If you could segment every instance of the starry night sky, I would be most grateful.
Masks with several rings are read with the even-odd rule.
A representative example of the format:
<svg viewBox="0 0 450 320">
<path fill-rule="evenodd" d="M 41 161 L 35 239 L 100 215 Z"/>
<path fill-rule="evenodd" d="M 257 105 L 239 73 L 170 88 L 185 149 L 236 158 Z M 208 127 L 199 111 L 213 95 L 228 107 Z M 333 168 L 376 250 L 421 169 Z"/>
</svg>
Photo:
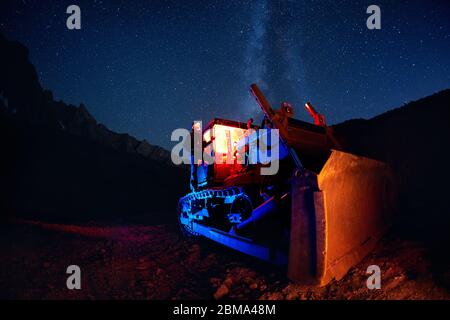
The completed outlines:
<svg viewBox="0 0 450 320">
<path fill-rule="evenodd" d="M 29 48 L 31 61 L 36 66 L 42 86 L 53 91 L 56 98 L 75 105 L 85 103 L 94 117 L 114 131 L 130 133 L 138 138 L 169 148 L 176 143 L 170 141 L 170 134 L 175 128 L 188 127 L 193 120 L 208 121 L 215 116 L 243 121 L 261 112 L 247 91 L 252 81 L 260 85 L 275 108 L 284 100 L 293 104 L 299 119 L 311 121 L 303 108 L 304 102 L 309 101 L 326 116 L 327 122 L 333 124 L 352 118 L 368 118 L 410 101 L 450 87 L 450 1 L 311 1 L 111 1 L 49 1 L 35 0 L 9 1 L 2 0 L 0 6 L 0 32 L 10 39 L 22 42 Z M 374 3 L 381 7 L 382 30 L 368 30 L 366 26 L 366 7 Z M 81 7 L 82 29 L 71 31 L 66 28 L 66 8 L 73 3 Z"/>
</svg>

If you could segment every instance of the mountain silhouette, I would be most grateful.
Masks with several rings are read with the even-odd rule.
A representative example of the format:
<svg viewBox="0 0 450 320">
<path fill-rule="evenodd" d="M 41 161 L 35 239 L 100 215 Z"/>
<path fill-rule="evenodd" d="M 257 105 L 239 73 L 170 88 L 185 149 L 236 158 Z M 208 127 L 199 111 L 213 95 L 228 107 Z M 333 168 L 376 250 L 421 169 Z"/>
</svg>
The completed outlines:
<svg viewBox="0 0 450 320">
<path fill-rule="evenodd" d="M 172 165 L 169 151 L 126 134 L 115 133 L 96 121 L 83 104 L 78 107 L 54 100 L 51 91 L 43 89 L 39 83 L 35 67 L 28 61 L 28 49 L 16 41 L 9 41 L 0 35 L 0 120 L 0 139 L 2 147 L 0 192 L 1 216 L 15 216 L 54 220 L 78 220 L 128 218 L 139 215 L 151 214 L 153 221 L 175 220 L 175 212 L 178 199 L 187 191 L 188 175 L 185 169 Z"/>
</svg>

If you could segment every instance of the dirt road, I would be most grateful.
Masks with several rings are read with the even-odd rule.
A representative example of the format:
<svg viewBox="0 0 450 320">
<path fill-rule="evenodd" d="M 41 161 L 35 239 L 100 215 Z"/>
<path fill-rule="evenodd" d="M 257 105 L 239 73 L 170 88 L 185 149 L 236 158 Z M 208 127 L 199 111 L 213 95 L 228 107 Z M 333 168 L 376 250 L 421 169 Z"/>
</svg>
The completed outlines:
<svg viewBox="0 0 450 320">
<path fill-rule="evenodd" d="M 175 227 L 164 225 L 156 226 L 134 225 L 100 225 L 96 224 L 74 225 L 51 224 L 27 221 L 17 221 L 14 223 L 0 226 L 0 298 L 13 299 L 307 299 L 450 299 L 449 291 L 442 283 L 433 279 L 426 253 L 420 244 L 392 239 L 383 241 L 373 253 L 351 270 L 345 278 L 318 289 L 308 288 L 292 284 L 284 275 L 284 270 L 279 270 L 212 243 L 204 241 L 196 242 L 182 239 Z M 366 268 L 373 263 L 380 266 L 382 273 L 382 290 L 369 290 L 366 286 Z M 66 267 L 74 264 L 81 267 L 82 290 L 68 290 L 66 286 Z M 450 280 L 450 271 L 443 278 Z"/>
</svg>

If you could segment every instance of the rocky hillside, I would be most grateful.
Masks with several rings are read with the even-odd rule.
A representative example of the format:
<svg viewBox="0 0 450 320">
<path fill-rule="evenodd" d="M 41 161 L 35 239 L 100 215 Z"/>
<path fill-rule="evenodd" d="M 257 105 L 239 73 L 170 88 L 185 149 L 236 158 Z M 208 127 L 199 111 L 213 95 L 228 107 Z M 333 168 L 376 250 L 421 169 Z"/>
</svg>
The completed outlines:
<svg viewBox="0 0 450 320">
<path fill-rule="evenodd" d="M 188 185 L 186 170 L 172 166 L 169 152 L 160 147 L 151 145 L 146 141 L 140 141 L 126 134 L 115 133 L 96 121 L 83 104 L 77 107 L 60 101 L 55 101 L 51 92 L 41 87 L 35 69 L 28 59 L 28 50 L 22 45 L 0 36 L 0 127 L 0 144 L 3 148 L 0 163 L 0 200 L 1 216 L 14 215 L 61 220 L 125 218 L 137 215 L 171 212 L 169 219 L 174 215 L 178 198 L 185 192 Z M 173 181 L 181 182 L 174 185 Z"/>
<path fill-rule="evenodd" d="M 28 49 L 17 42 L 7 40 L 0 34 L 0 50 L 1 54 L 0 65 L 2 71 L 0 75 L 0 103 L 4 111 L 27 123 L 48 128 L 57 128 L 68 133 L 87 138 L 118 151 L 139 154 L 155 161 L 170 163 L 170 152 L 158 146 L 150 145 L 146 140 L 140 141 L 126 133 L 120 134 L 112 131 L 102 124 L 97 122 L 89 112 L 84 104 L 80 104 L 78 107 L 54 100 L 52 92 L 41 87 L 35 69 L 28 59 Z"/>
</svg>

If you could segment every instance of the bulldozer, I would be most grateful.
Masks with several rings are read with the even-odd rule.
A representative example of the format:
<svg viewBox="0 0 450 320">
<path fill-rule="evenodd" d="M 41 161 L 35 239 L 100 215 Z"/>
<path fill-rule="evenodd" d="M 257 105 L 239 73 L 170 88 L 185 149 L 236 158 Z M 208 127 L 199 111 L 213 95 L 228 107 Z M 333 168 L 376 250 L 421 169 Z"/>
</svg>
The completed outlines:
<svg viewBox="0 0 450 320">
<path fill-rule="evenodd" d="M 181 230 L 188 237 L 204 237 L 241 252 L 276 265 L 285 266 L 288 278 L 299 284 L 323 287 L 333 279 L 340 280 L 349 269 L 360 261 L 369 253 L 391 224 L 396 194 L 390 167 L 381 161 L 349 153 L 342 149 L 331 128 L 326 125 L 324 115 L 318 113 L 309 102 L 305 104 L 306 111 L 312 116 L 314 123 L 305 122 L 294 118 L 294 108 L 289 103 L 283 102 L 278 110 L 273 109 L 257 85 L 252 83 L 249 90 L 265 114 L 261 126 L 254 125 L 251 119 L 247 123 L 215 118 L 206 127 L 201 129 L 201 148 L 205 153 L 226 158 L 225 163 L 200 160 L 191 164 L 191 192 L 178 201 L 178 214 Z M 255 149 L 248 146 L 266 147 L 269 153 L 277 150 L 278 169 L 275 174 L 263 175 L 261 170 L 268 167 L 267 163 L 249 161 Z M 278 139 L 274 141 L 266 135 L 276 129 Z M 236 161 L 239 154 L 244 161 Z"/>
</svg>

